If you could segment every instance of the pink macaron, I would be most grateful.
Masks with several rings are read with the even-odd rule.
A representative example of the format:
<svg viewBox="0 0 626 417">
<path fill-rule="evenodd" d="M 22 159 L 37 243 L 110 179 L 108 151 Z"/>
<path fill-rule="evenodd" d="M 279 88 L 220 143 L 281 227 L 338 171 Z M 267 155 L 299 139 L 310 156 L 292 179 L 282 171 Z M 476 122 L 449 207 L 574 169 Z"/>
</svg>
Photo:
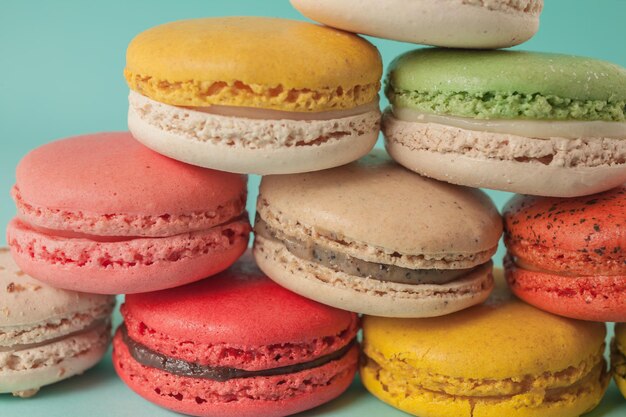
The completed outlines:
<svg viewBox="0 0 626 417">
<path fill-rule="evenodd" d="M 246 177 L 188 165 L 157 154 L 137 142 L 126 132 L 86 135 L 53 142 L 31 151 L 19 163 L 12 195 L 19 214 L 7 226 L 7 239 L 16 262 L 28 275 L 59 288 L 101 294 L 136 293 L 175 287 L 201 279 L 226 269 L 244 252 L 249 238 L 250 226 L 245 210 L 246 190 Z"/>
</svg>

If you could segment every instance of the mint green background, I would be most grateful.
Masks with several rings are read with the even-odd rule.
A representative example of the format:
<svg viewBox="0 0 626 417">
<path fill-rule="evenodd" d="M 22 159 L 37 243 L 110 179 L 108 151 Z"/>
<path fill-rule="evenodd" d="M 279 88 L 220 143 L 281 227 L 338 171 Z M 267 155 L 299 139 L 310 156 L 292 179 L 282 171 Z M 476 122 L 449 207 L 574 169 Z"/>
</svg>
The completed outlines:
<svg viewBox="0 0 626 417">
<path fill-rule="evenodd" d="M 16 211 L 8 193 L 14 181 L 14 169 L 20 158 L 31 149 L 54 139 L 91 132 L 126 129 L 127 89 L 122 74 L 126 46 L 134 35 L 152 26 L 174 20 L 207 16 L 240 15 L 260 15 L 302 19 L 286 0 L 173 1 L 148 0 L 70 1 L 31 1 L 3 0 L 0 12 L 0 219 L 4 244 L 4 226 Z M 547 0 L 539 33 L 521 49 L 586 55 L 626 66 L 626 49 L 624 26 L 626 15 L 626 0 L 585 1 L 581 0 Z M 27 400 L 0 395 L 0 417 L 25 416 L 31 417 L 82 416 L 170 416 L 174 414 L 147 403 L 128 390 L 117 378 L 108 358 L 85 375 L 45 388 L 34 398 Z M 356 382 L 345 395 L 327 405 L 303 414 L 307 416 L 360 416 L 371 415 L 404 416 L 370 396 Z M 589 416 L 620 417 L 626 416 L 626 403 L 613 384 L 602 404 Z M 408 44 L 376 39 L 370 39 L 380 50 L 386 64 L 397 55 L 415 47 Z M 259 178 L 250 179 L 249 209 L 252 209 Z M 500 207 L 509 197 L 509 193 L 489 192 Z"/>
</svg>

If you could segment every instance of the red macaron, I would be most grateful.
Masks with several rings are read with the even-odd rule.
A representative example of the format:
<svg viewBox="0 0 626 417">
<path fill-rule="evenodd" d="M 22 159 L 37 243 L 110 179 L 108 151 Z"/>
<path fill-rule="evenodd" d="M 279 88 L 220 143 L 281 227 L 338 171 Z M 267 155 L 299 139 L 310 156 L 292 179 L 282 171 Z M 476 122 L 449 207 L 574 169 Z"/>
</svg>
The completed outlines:
<svg viewBox="0 0 626 417">
<path fill-rule="evenodd" d="M 121 309 L 125 322 L 118 330 L 114 339 L 113 363 L 118 374 L 127 385 L 147 400 L 174 411 L 197 416 L 283 416 L 309 409 L 331 400 L 348 388 L 357 369 L 358 347 L 355 338 L 359 327 L 356 314 L 326 306 L 302 297 L 279 286 L 261 273 L 248 254 L 228 270 L 213 278 L 173 289 L 127 296 Z"/>
<path fill-rule="evenodd" d="M 626 321 L 626 185 L 591 196 L 566 199 L 516 195 L 504 208 L 505 232 L 505 242 L 508 252 L 505 261 L 506 277 L 513 291 L 520 298 L 537 307 L 555 314 L 578 319 L 598 321 Z"/>
<path fill-rule="evenodd" d="M 7 226 L 7 239 L 16 263 L 27 273 L 37 279 L 59 288 L 91 293 L 114 294 L 153 291 L 183 285 L 222 271 L 227 268 L 245 251 L 251 229 L 245 209 L 246 193 L 246 176 L 191 166 L 160 155 L 137 142 L 127 131 L 87 135 L 56 141 L 33 150 L 20 161 L 12 194 L 19 214 Z"/>
</svg>

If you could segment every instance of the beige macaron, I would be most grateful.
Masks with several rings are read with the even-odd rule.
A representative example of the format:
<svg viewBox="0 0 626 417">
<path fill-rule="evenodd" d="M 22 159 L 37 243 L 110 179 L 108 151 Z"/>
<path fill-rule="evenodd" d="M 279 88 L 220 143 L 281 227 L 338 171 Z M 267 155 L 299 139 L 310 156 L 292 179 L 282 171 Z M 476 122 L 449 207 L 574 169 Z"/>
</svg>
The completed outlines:
<svg viewBox="0 0 626 417">
<path fill-rule="evenodd" d="M 95 365 L 104 355 L 109 344 L 111 326 L 110 317 L 115 301 L 113 296 L 87 294 L 53 288 L 35 280 L 21 271 L 14 262 L 7 248 L 0 248 L 0 393 L 12 393 L 17 396 L 27 397 L 35 394 L 41 387 L 81 373 Z"/>
<path fill-rule="evenodd" d="M 384 0 L 291 0 L 292 5 L 305 16 L 320 23 L 352 32 L 401 41 L 437 46 L 461 48 L 501 48 L 520 44 L 531 38 L 538 31 L 540 14 L 543 8 L 543 0 Z"/>
<path fill-rule="evenodd" d="M 502 230 L 501 218 L 492 202 L 482 191 L 444 183 L 417 175 L 392 162 L 383 152 L 374 152 L 356 162 L 342 167 L 311 173 L 280 176 L 267 176 L 262 179 L 257 206 L 254 255 L 261 269 L 277 283 L 304 296 L 335 307 L 366 314 L 391 317 L 427 317 L 444 315 L 485 301 L 493 286 L 491 257 L 495 253 Z"/>
</svg>

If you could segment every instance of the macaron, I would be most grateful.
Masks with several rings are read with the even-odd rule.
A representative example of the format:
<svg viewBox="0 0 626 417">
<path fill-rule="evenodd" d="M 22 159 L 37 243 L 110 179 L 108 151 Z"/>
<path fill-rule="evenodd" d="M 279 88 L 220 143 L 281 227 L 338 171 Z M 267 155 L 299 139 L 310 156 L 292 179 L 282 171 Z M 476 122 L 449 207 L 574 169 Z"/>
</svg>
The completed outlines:
<svg viewBox="0 0 626 417">
<path fill-rule="evenodd" d="M 255 226 L 254 254 L 260 268 L 272 279 L 281 285 L 308 298 L 339 308 L 371 315 L 397 317 L 422 317 L 443 315 L 480 303 L 486 299 L 493 286 L 491 257 L 495 253 L 502 230 L 501 218 L 493 203 L 482 191 L 448 184 L 416 175 L 393 162 L 380 150 L 349 165 L 319 172 L 265 177 L 261 181 Z"/>
<path fill-rule="evenodd" d="M 617 323 L 615 326 L 615 336 L 612 343 L 611 364 L 613 376 L 616 383 L 622 394 L 626 397 L 626 323 Z"/>
<path fill-rule="evenodd" d="M 161 154 L 192 164 L 230 172 L 264 174 L 280 174 L 318 170 L 346 164 L 366 154 L 374 145 L 378 137 L 380 117 L 378 101 L 382 64 L 378 50 L 367 41 L 353 34 L 305 22 L 263 17 L 222 17 L 177 21 L 152 28 L 136 36 L 128 47 L 124 74 L 131 90 L 129 98 L 129 129 L 138 140 Z"/>
<path fill-rule="evenodd" d="M 560 317 L 539 310 L 512 297 L 501 279 L 496 278 L 497 288 L 485 304 L 443 317 L 420 319 L 395 319 L 367 316 L 363 318 L 363 358 L 360 371 L 361 379 L 367 390 L 383 401 L 410 414 L 422 417 L 577 417 L 591 410 L 600 402 L 609 382 L 609 376 L 603 354 L 606 329 L 603 323 L 586 322 Z"/>
<path fill-rule="evenodd" d="M 329 307 L 301 297 L 277 285 L 262 274 L 254 264 L 251 255 L 246 255 L 231 268 L 214 278 L 174 289 L 127 296 L 121 310 L 125 321 L 115 334 L 113 360 L 116 371 L 124 382 L 137 393 L 149 401 L 177 412 L 197 416 L 243 417 L 248 416 L 285 416 L 315 407 L 340 395 L 351 383 L 357 368 L 358 350 L 356 339 L 359 323 L 355 314 Z"/>
<path fill-rule="evenodd" d="M 18 164 L 12 195 L 19 214 L 7 225 L 7 239 L 16 262 L 27 273 L 37 279 L 59 288 L 102 294 L 121 294 L 152 291 L 182 285 L 222 271 L 232 264 L 245 250 L 248 242 L 250 227 L 245 209 L 246 193 L 246 177 L 192 166 L 165 157 L 141 145 L 127 132 L 85 135 L 53 142 L 31 151 Z"/>
<path fill-rule="evenodd" d="M 509 47 L 523 43 L 535 35 L 539 26 L 539 17 L 543 7 L 543 0 L 526 0 L 522 1 L 502 0 L 387 0 L 383 3 L 375 0 L 291 0 L 291 4 L 305 16 L 318 22 L 344 30 L 393 40 L 446 47 L 487 49 Z"/>
<path fill-rule="evenodd" d="M 112 296 L 88 294 L 56 289 L 35 280 L 21 271 L 11 258 L 8 248 L 0 248 L 0 393 L 11 393 L 15 396 L 28 397 L 35 395 L 42 387 L 82 373 L 97 364 L 106 352 L 110 341 L 111 325 L 110 316 L 116 300 Z"/>
<path fill-rule="evenodd" d="M 539 308 L 563 316 L 586 320 L 626 322 L 626 184 L 612 190 L 591 196 L 568 199 L 525 196 L 514 196 L 504 208 L 505 242 L 508 251 L 505 261 L 507 279 L 514 293 L 523 300 Z"/>
<path fill-rule="evenodd" d="M 468 51 L 425 48 L 403 54 L 391 63 L 386 85 L 386 93 L 391 105 L 386 111 L 383 120 L 386 148 L 394 159 L 409 169 L 426 176 L 457 184 L 542 196 L 569 197 L 588 195 L 607 190 L 626 182 L 626 69 L 610 63 L 589 58 L 565 55 L 516 51 Z"/>
</svg>

